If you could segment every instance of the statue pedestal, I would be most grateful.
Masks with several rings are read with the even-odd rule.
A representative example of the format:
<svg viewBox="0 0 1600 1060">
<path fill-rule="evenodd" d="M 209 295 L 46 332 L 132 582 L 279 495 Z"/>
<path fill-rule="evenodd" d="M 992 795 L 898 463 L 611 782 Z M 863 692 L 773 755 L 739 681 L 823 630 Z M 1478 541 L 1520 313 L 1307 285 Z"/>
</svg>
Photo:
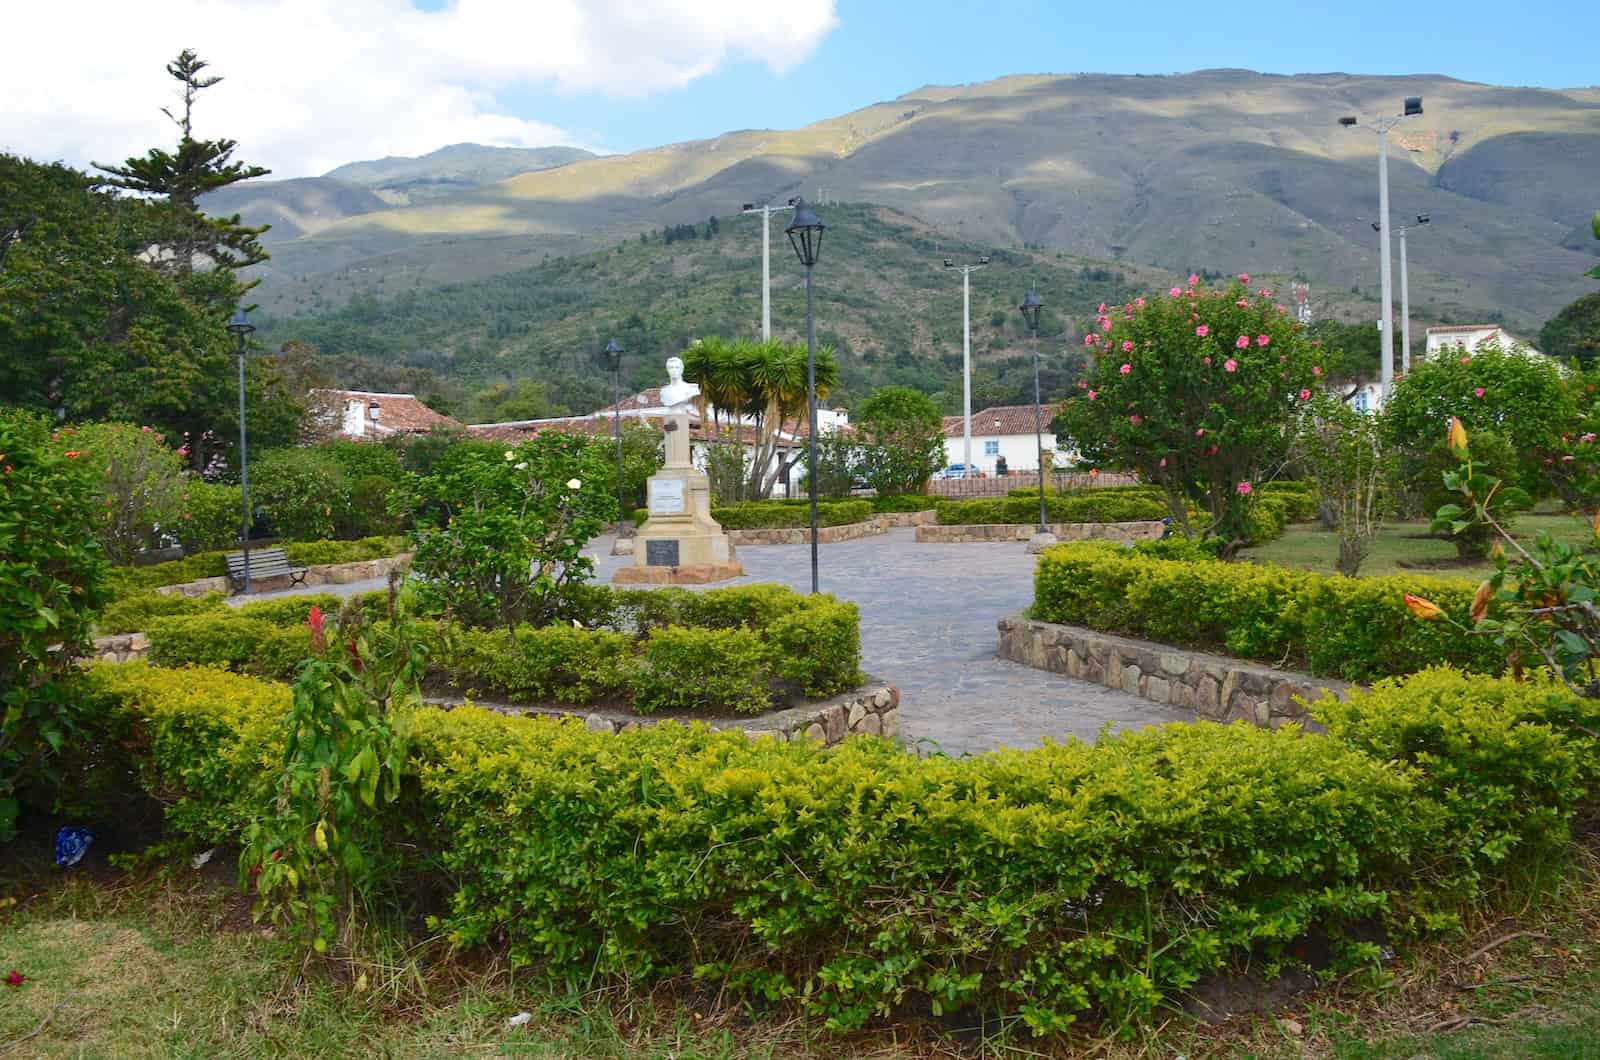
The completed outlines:
<svg viewBox="0 0 1600 1060">
<path fill-rule="evenodd" d="M 703 473 L 686 463 L 682 466 L 668 465 L 648 480 L 648 519 L 633 539 L 633 565 L 620 568 L 612 578 L 615 584 L 702 584 L 740 577 L 743 573 L 732 544 L 718 523 L 711 519 L 709 481 Z M 686 424 L 679 427 L 687 441 Z"/>
</svg>

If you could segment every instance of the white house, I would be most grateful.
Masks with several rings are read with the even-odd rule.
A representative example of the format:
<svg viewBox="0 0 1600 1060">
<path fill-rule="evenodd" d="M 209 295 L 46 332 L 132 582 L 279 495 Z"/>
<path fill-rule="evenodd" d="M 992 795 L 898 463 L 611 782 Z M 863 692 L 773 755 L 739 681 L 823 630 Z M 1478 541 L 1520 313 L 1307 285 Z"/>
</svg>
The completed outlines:
<svg viewBox="0 0 1600 1060">
<path fill-rule="evenodd" d="M 1476 351 L 1481 345 L 1492 343 L 1507 351 L 1515 347 L 1521 348 L 1528 356 L 1542 356 L 1541 352 L 1494 324 L 1471 324 L 1429 327 L 1426 331 L 1426 345 L 1425 358 L 1431 359 L 1440 354 L 1460 350 L 1470 353 Z"/>
<path fill-rule="evenodd" d="M 972 415 L 972 461 L 984 474 L 994 474 L 1002 458 L 1009 472 L 1036 472 L 1038 468 L 1034 405 L 992 406 Z M 945 466 L 965 462 L 964 423 L 962 416 L 944 417 Z M 1042 433 L 1040 439 L 1045 450 L 1055 454 L 1057 442 L 1049 426 L 1062 408 L 1058 403 L 1041 408 Z M 1065 462 L 1059 458 L 1052 459 L 1052 465 L 1058 468 L 1075 461 L 1075 454 L 1067 453 Z"/>
<path fill-rule="evenodd" d="M 308 391 L 308 433 L 315 439 L 338 437 L 354 440 L 377 440 L 401 434 L 424 434 L 437 427 L 463 429 L 462 424 L 429 408 L 412 394 L 357 391 L 319 388 Z"/>
</svg>

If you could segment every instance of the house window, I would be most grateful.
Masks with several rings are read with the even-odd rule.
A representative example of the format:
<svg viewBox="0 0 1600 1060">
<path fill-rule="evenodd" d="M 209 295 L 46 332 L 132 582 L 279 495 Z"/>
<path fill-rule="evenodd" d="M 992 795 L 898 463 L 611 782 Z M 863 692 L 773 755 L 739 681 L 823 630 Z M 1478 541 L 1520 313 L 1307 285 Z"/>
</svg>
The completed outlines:
<svg viewBox="0 0 1600 1060">
<path fill-rule="evenodd" d="M 1367 414 L 1369 410 L 1369 404 L 1367 390 L 1364 388 L 1357 391 L 1352 403 L 1356 412 L 1363 415 Z"/>
<path fill-rule="evenodd" d="M 984 456 L 998 456 L 1000 450 L 1000 444 L 998 440 L 986 440 L 984 443 Z"/>
</svg>

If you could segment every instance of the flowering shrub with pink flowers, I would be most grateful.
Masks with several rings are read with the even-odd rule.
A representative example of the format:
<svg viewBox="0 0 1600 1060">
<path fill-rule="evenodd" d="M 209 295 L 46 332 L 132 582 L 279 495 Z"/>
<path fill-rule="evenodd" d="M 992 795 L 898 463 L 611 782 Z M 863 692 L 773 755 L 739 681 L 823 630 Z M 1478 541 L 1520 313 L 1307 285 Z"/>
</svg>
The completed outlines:
<svg viewBox="0 0 1600 1060">
<path fill-rule="evenodd" d="M 1190 533 L 1189 508 L 1195 507 L 1210 516 L 1205 534 L 1219 537 L 1228 553 L 1245 541 L 1248 520 L 1262 483 L 1271 479 L 1284 463 L 1296 411 L 1309 399 L 1322 373 L 1318 352 L 1267 288 L 1252 290 L 1247 274 L 1225 288 L 1208 290 L 1196 275 L 1163 295 L 1101 308 L 1084 346 L 1091 359 L 1086 377 L 1064 403 L 1061 432 L 1072 439 L 1087 461 L 1131 469 L 1163 490 L 1175 525 Z"/>
<path fill-rule="evenodd" d="M 92 528 L 106 555 L 114 564 L 131 564 L 135 553 L 175 542 L 185 509 L 185 461 L 156 428 L 125 423 L 107 422 L 60 428 L 51 435 L 59 453 L 75 452 L 90 471 L 97 485 L 97 517 Z"/>
</svg>

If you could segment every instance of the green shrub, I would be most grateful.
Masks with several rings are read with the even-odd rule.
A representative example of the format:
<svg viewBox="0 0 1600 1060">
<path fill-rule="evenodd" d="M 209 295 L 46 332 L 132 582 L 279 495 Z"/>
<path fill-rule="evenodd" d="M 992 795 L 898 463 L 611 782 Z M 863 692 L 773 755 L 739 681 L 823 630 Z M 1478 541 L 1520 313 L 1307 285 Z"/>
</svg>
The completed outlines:
<svg viewBox="0 0 1600 1060">
<path fill-rule="evenodd" d="M 469 692 L 494 692 L 522 701 L 542 701 L 578 705 L 619 698 L 628 692 L 634 654 L 633 638 L 622 634 L 557 625 L 540 628 L 520 626 L 507 630 L 460 629 L 441 639 L 444 650 L 435 652 L 430 667 L 439 677 Z"/>
<path fill-rule="evenodd" d="M 236 548 L 242 521 L 242 498 L 240 486 L 191 480 L 185 485 L 184 514 L 177 526 L 177 537 L 186 554 Z"/>
<path fill-rule="evenodd" d="M 400 488 L 396 480 L 376 475 L 368 475 L 351 480 L 350 501 L 346 516 L 339 528 L 341 537 L 359 537 L 369 535 L 385 535 L 399 533 L 407 528 L 408 518 L 390 513 L 390 500 Z"/>
<path fill-rule="evenodd" d="M 274 536 L 294 541 L 314 541 L 334 537 L 338 527 L 347 520 L 350 501 L 349 481 L 340 465 L 330 457 L 316 450 L 294 448 L 269 451 L 250 465 L 251 503 L 266 514 Z"/>
<path fill-rule="evenodd" d="M 774 619 L 767 630 L 767 641 L 772 664 L 779 677 L 796 684 L 805 697 L 820 699 L 844 692 L 861 684 L 859 610 L 855 604 L 824 598 L 802 609 L 794 609 Z"/>
<path fill-rule="evenodd" d="M 1085 1018 L 1104 1026 L 1157 1018 L 1206 974 L 1250 967 L 1269 977 L 1311 939 L 1330 945 L 1336 970 L 1373 963 L 1375 927 L 1398 942 L 1494 895 L 1510 864 L 1558 844 L 1595 762 L 1574 724 L 1595 725 L 1592 707 L 1545 687 L 1433 672 L 1318 707 L 1328 734 L 1201 723 L 968 758 L 916 757 L 882 740 L 853 739 L 829 751 L 668 724 L 613 735 L 587 732 L 580 721 L 509 717 L 474 708 L 414 712 L 402 798 L 375 811 L 433 857 L 404 861 L 407 893 L 450 892 L 428 927 L 461 948 L 487 947 L 574 983 L 614 977 L 642 983 L 688 975 L 752 1003 L 787 999 L 839 1029 L 936 1005 L 946 1014 L 982 1010 L 1050 1033 Z M 282 765 L 290 689 L 221 672 L 100 664 L 81 676 L 81 692 L 105 721 L 106 752 L 89 759 L 161 797 L 171 833 L 189 844 L 233 844 L 271 802 Z M 700 680 L 704 646 L 681 643 L 686 681 Z"/>
<path fill-rule="evenodd" d="M 770 656 L 757 633 L 743 629 L 718 630 L 688 627 L 665 627 L 652 633 L 644 648 L 643 664 L 633 680 L 634 710 L 645 715 L 669 709 L 721 714 L 759 714 L 773 705 Z"/>
<path fill-rule="evenodd" d="M 281 627 L 265 619 L 245 616 L 230 610 L 152 619 L 145 630 L 150 642 L 149 662 L 162 667 L 205 666 L 223 668 L 279 680 L 287 680 L 310 653 L 311 635 L 305 626 Z"/>
<path fill-rule="evenodd" d="M 1102 495 L 1098 490 L 1085 493 L 1046 495 L 1047 520 L 1052 523 L 1107 523 L 1163 519 L 1167 513 L 1166 505 L 1158 501 L 1138 494 Z M 962 501 L 947 501 L 938 507 L 938 523 L 946 525 L 1009 524 L 1030 524 L 1038 521 L 1037 493 L 1028 496 Z"/>
<path fill-rule="evenodd" d="M 766 501 L 758 501 L 711 509 L 711 516 L 726 530 L 740 530 L 794 528 L 809 526 L 809 505 Z M 844 525 L 867 521 L 873 513 L 871 502 L 860 500 L 837 500 L 818 503 L 818 526 Z"/>
<path fill-rule="evenodd" d="M 246 618 L 261 620 L 278 627 L 298 626 L 305 623 L 312 607 L 318 607 L 325 616 L 331 617 L 339 613 L 346 599 L 332 593 L 315 593 L 248 602 L 237 607 L 234 612 Z"/>
<path fill-rule="evenodd" d="M 310 567 L 358 562 L 395 556 L 406 551 L 406 539 L 398 536 L 373 536 L 350 541 L 324 540 L 286 543 L 283 547 L 290 565 Z"/>
<path fill-rule="evenodd" d="M 1287 480 L 1268 483 L 1260 487 L 1261 499 L 1272 499 L 1280 502 L 1284 508 L 1286 522 L 1291 523 L 1311 522 L 1317 520 L 1318 516 L 1316 501 L 1309 484 L 1299 481 Z"/>
<path fill-rule="evenodd" d="M 871 509 L 874 513 L 898 513 L 927 511 L 937 508 L 941 502 L 941 498 L 916 494 L 876 496 L 870 499 Z"/>
<path fill-rule="evenodd" d="M 822 598 L 810 598 L 782 584 L 757 584 L 714 589 L 701 592 L 678 589 L 670 591 L 675 598 L 675 624 L 717 628 L 733 628 L 744 627 L 763 631 L 781 617 L 810 606 Z"/>
<path fill-rule="evenodd" d="M 118 599 L 104 609 L 95 621 L 96 634 L 103 636 L 145 631 L 153 619 L 218 611 L 226 607 L 222 593 L 210 593 L 198 598 L 152 592 L 141 592 Z"/>
<path fill-rule="evenodd" d="M 1100 543 L 1060 545 L 1041 556 L 1036 572 L 1033 615 L 1037 618 L 1223 653 L 1360 682 L 1414 672 L 1441 663 L 1480 673 L 1499 673 L 1503 663 L 1490 638 L 1471 637 L 1442 623 L 1418 622 L 1403 605 L 1405 594 L 1424 595 L 1464 621 L 1476 588 L 1472 582 L 1413 576 L 1352 579 L 1268 566 L 1203 559 L 1170 559 Z"/>
<path fill-rule="evenodd" d="M 1287 521 L 1287 503 L 1278 497 L 1265 495 L 1258 498 L 1248 511 L 1244 524 L 1245 545 L 1252 547 L 1264 544 L 1281 536 Z"/>
</svg>

